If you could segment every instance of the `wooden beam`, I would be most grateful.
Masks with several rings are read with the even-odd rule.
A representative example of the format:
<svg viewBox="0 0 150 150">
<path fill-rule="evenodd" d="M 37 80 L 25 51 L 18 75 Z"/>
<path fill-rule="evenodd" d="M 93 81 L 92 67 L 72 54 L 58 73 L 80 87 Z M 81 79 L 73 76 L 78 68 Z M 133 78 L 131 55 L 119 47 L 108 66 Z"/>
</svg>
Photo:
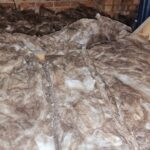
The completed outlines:
<svg viewBox="0 0 150 150">
<path fill-rule="evenodd" d="M 138 35 L 143 37 L 149 40 L 150 42 L 150 16 L 145 22 L 136 29 L 133 33 L 133 35 Z"/>
</svg>

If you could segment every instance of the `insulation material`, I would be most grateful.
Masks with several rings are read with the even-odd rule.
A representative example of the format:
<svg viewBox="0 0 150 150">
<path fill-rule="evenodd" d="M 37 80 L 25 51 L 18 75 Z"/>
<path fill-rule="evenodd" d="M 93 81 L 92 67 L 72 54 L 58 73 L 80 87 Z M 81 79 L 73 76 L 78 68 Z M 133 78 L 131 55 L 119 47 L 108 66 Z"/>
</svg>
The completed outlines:
<svg viewBox="0 0 150 150">
<path fill-rule="evenodd" d="M 97 19 L 82 19 L 74 23 L 58 32 L 48 35 L 39 38 L 21 34 L 13 34 L 5 33 L 0 36 L 0 117 L 0 149 L 7 150 L 74 150 L 150 150 L 150 105 L 149 101 L 150 97 L 150 52 L 149 50 L 150 44 L 145 42 L 144 44 L 137 40 L 129 37 L 129 28 L 122 24 L 99 15 L 97 15 Z M 42 61 L 36 56 L 42 56 Z"/>
<path fill-rule="evenodd" d="M 48 8 L 41 7 L 39 11 L 39 14 L 35 13 L 34 10 L 26 10 L 22 11 L 0 7 L 0 21 L 1 19 L 0 26 L 0 33 L 6 32 L 11 33 L 22 33 L 30 35 L 35 35 L 39 36 L 52 33 L 60 30 L 65 26 L 70 24 L 82 18 L 89 18 L 93 19 L 98 12 L 96 9 L 84 6 L 85 5 L 82 5 L 77 8 L 67 9 L 69 10 L 59 12 L 55 12 L 52 10 L 46 9 Z"/>
</svg>

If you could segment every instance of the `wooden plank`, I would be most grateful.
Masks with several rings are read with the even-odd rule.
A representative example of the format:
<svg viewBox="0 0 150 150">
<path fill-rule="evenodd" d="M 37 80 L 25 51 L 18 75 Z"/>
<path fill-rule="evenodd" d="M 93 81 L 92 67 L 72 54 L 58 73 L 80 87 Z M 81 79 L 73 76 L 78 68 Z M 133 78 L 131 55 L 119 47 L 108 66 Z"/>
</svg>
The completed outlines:
<svg viewBox="0 0 150 150">
<path fill-rule="evenodd" d="M 133 32 L 134 35 L 138 35 L 143 37 L 149 40 L 150 42 L 150 16 L 142 25 L 137 28 L 138 29 Z"/>
</svg>

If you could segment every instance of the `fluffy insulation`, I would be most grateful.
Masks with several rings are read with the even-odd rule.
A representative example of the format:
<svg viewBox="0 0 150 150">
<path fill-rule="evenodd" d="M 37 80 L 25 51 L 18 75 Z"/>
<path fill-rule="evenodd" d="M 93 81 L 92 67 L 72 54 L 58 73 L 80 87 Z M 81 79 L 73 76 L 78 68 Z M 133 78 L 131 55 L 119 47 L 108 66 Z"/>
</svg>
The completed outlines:
<svg viewBox="0 0 150 150">
<path fill-rule="evenodd" d="M 12 34 L 6 33 L 0 35 L 0 150 L 150 150 L 150 43 L 145 43 L 129 37 L 129 27 L 107 18 L 97 15 L 97 19 L 82 19 L 74 23 L 62 30 L 55 33 L 38 38 L 20 34 Z M 40 53 L 45 55 L 45 61 L 39 61 L 35 56 Z"/>
</svg>

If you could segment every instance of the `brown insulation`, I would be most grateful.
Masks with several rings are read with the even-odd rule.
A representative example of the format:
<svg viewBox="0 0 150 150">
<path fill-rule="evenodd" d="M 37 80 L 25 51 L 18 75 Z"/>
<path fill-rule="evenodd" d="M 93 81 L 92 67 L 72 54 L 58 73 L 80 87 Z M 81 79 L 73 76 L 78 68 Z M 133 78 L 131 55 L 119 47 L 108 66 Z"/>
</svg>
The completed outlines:
<svg viewBox="0 0 150 150">
<path fill-rule="evenodd" d="M 0 150 L 95 150 L 149 150 L 150 148 L 150 60 L 150 43 L 143 43 L 135 39 L 131 39 L 128 27 L 120 23 L 101 16 L 97 15 L 98 20 L 90 19 L 82 19 L 74 23 L 60 31 L 40 38 L 19 34 L 10 35 L 9 33 L 0 35 Z M 43 53 L 46 57 L 44 62 L 40 62 L 35 56 Z"/>
<path fill-rule="evenodd" d="M 43 7 L 40 8 L 39 14 L 37 14 L 33 11 L 35 10 L 26 10 L 22 11 L 0 7 L 0 33 L 8 32 L 9 33 L 22 33 L 30 35 L 35 35 L 39 36 L 52 33 L 60 30 L 65 26 L 70 24 L 82 18 L 95 18 L 96 13 L 98 13 L 99 12 L 95 9 L 81 5 L 80 6 L 76 8 L 72 8 L 65 11 L 57 12 L 47 9 Z"/>
</svg>

